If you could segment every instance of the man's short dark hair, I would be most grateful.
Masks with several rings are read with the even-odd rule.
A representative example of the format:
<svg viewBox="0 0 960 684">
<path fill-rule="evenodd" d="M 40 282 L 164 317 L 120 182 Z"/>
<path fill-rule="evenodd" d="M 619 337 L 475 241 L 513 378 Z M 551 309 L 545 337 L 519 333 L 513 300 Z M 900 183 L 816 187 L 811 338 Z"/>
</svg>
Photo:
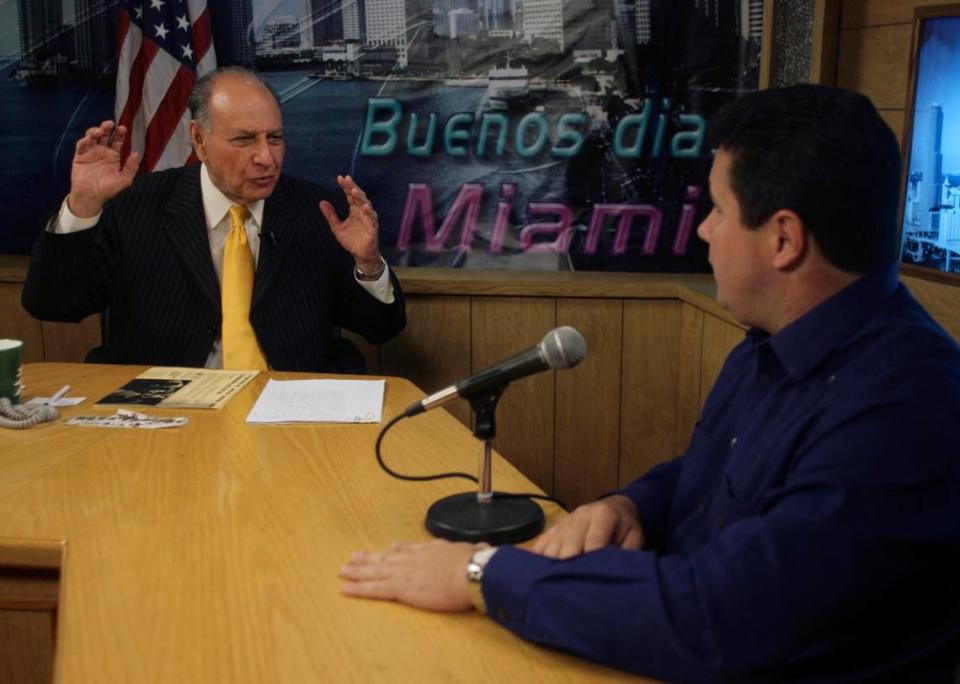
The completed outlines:
<svg viewBox="0 0 960 684">
<path fill-rule="evenodd" d="M 739 203 L 743 222 L 750 228 L 758 228 L 779 209 L 796 211 L 828 261 L 849 273 L 864 273 L 895 260 L 900 177 L 900 153 L 896 137 L 867 97 L 857 93 L 825 86 L 801 85 L 786 88 L 758 91 L 723 106 L 711 122 L 711 140 L 713 148 L 721 148 L 732 154 L 730 185 Z"/>
<path fill-rule="evenodd" d="M 260 84 L 270 92 L 279 105 L 279 99 L 271 87 L 258 72 L 239 66 L 223 66 L 209 72 L 196 81 L 189 96 L 188 105 L 192 119 L 198 121 L 205 130 L 210 131 L 209 104 L 215 82 L 224 75 L 234 75 L 250 82 Z"/>
</svg>

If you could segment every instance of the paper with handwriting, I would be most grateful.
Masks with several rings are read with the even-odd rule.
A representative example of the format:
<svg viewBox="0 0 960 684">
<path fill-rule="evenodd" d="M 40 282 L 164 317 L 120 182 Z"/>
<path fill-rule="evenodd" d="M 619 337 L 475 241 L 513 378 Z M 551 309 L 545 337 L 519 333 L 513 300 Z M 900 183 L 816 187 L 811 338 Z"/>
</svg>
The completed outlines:
<svg viewBox="0 0 960 684">
<path fill-rule="evenodd" d="M 247 418 L 248 423 L 330 422 L 349 423 L 377 423 L 381 422 L 385 380 L 323 380 L 268 381 Z"/>
</svg>

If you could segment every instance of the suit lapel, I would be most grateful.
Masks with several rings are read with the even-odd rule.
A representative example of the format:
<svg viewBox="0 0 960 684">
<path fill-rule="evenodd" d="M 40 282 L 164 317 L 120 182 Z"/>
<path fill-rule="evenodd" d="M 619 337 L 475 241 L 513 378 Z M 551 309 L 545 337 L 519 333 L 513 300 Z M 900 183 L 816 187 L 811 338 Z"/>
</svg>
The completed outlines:
<svg viewBox="0 0 960 684">
<path fill-rule="evenodd" d="M 199 174 L 201 165 L 197 164 L 183 168 L 166 207 L 166 232 L 174 248 L 189 274 L 194 278 L 204 295 L 219 309 L 220 305 L 220 290 L 216 274 L 211 259 L 209 239 L 206 228 L 206 221 L 203 209 Z"/>
<path fill-rule="evenodd" d="M 260 251 L 253 292 L 251 308 L 256 308 L 284 261 L 284 255 L 295 243 L 295 229 L 297 218 L 295 206 L 281 177 L 275 190 L 265 202 L 261 235 Z"/>
</svg>

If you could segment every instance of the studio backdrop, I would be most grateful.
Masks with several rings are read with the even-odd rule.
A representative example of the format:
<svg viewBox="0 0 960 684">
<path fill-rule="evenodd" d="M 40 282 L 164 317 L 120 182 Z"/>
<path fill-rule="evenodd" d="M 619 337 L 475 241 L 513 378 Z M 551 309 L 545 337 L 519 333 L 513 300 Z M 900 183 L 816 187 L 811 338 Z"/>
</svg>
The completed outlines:
<svg viewBox="0 0 960 684">
<path fill-rule="evenodd" d="M 132 145 L 144 153 L 144 171 L 193 162 L 186 137 L 186 96 L 195 78 L 218 65 L 239 64 L 260 69 L 281 102 L 287 146 L 286 172 L 330 186 L 338 173 L 351 173 L 374 201 L 380 216 L 383 249 L 392 265 L 449 267 L 697 272 L 710 269 L 694 229 L 709 205 L 707 178 L 712 154 L 707 141 L 709 117 L 724 103 L 759 86 L 764 0 L 20 0 L 0 5 L 2 144 L 6 154 L 0 193 L 5 215 L 0 252 L 27 253 L 45 217 L 56 210 L 68 189 L 73 144 L 90 125 L 115 117 L 133 129 Z"/>
</svg>

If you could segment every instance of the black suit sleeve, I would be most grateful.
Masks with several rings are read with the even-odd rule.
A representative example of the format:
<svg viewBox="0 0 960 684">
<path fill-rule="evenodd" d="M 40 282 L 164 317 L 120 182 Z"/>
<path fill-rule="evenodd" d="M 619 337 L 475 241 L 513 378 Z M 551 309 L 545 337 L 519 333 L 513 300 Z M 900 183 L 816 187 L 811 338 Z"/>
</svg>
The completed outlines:
<svg viewBox="0 0 960 684">
<path fill-rule="evenodd" d="M 370 344 L 383 344 L 401 332 L 406 324 L 404 296 L 398 280 L 391 268 L 389 272 L 394 292 L 394 301 L 389 304 L 382 303 L 355 279 L 355 260 L 338 242 L 325 218 L 315 208 L 311 215 L 319 224 L 314 228 L 322 234 L 325 245 L 322 251 L 332 256 L 335 272 L 335 295 L 332 299 L 332 324 L 363 336 Z M 314 208 L 321 198 L 331 202 L 340 218 L 348 216 L 349 208 L 342 193 L 317 188 L 318 194 L 313 201 Z"/>
<path fill-rule="evenodd" d="M 371 344 L 381 344 L 387 342 L 402 331 L 406 322 L 404 297 L 398 280 L 391 269 L 389 273 L 394 292 L 394 302 L 387 304 L 381 302 L 362 286 L 354 276 L 355 263 L 349 254 L 342 250 L 339 271 L 339 292 L 334 304 L 334 321 L 336 325 L 361 335 Z"/>
<path fill-rule="evenodd" d="M 56 234 L 44 229 L 34 246 L 22 295 L 22 304 L 31 315 L 42 320 L 77 322 L 92 314 L 102 312 L 108 305 L 111 277 L 116 265 L 111 226 L 113 218 L 109 203 L 96 226 L 69 234 Z"/>
</svg>

